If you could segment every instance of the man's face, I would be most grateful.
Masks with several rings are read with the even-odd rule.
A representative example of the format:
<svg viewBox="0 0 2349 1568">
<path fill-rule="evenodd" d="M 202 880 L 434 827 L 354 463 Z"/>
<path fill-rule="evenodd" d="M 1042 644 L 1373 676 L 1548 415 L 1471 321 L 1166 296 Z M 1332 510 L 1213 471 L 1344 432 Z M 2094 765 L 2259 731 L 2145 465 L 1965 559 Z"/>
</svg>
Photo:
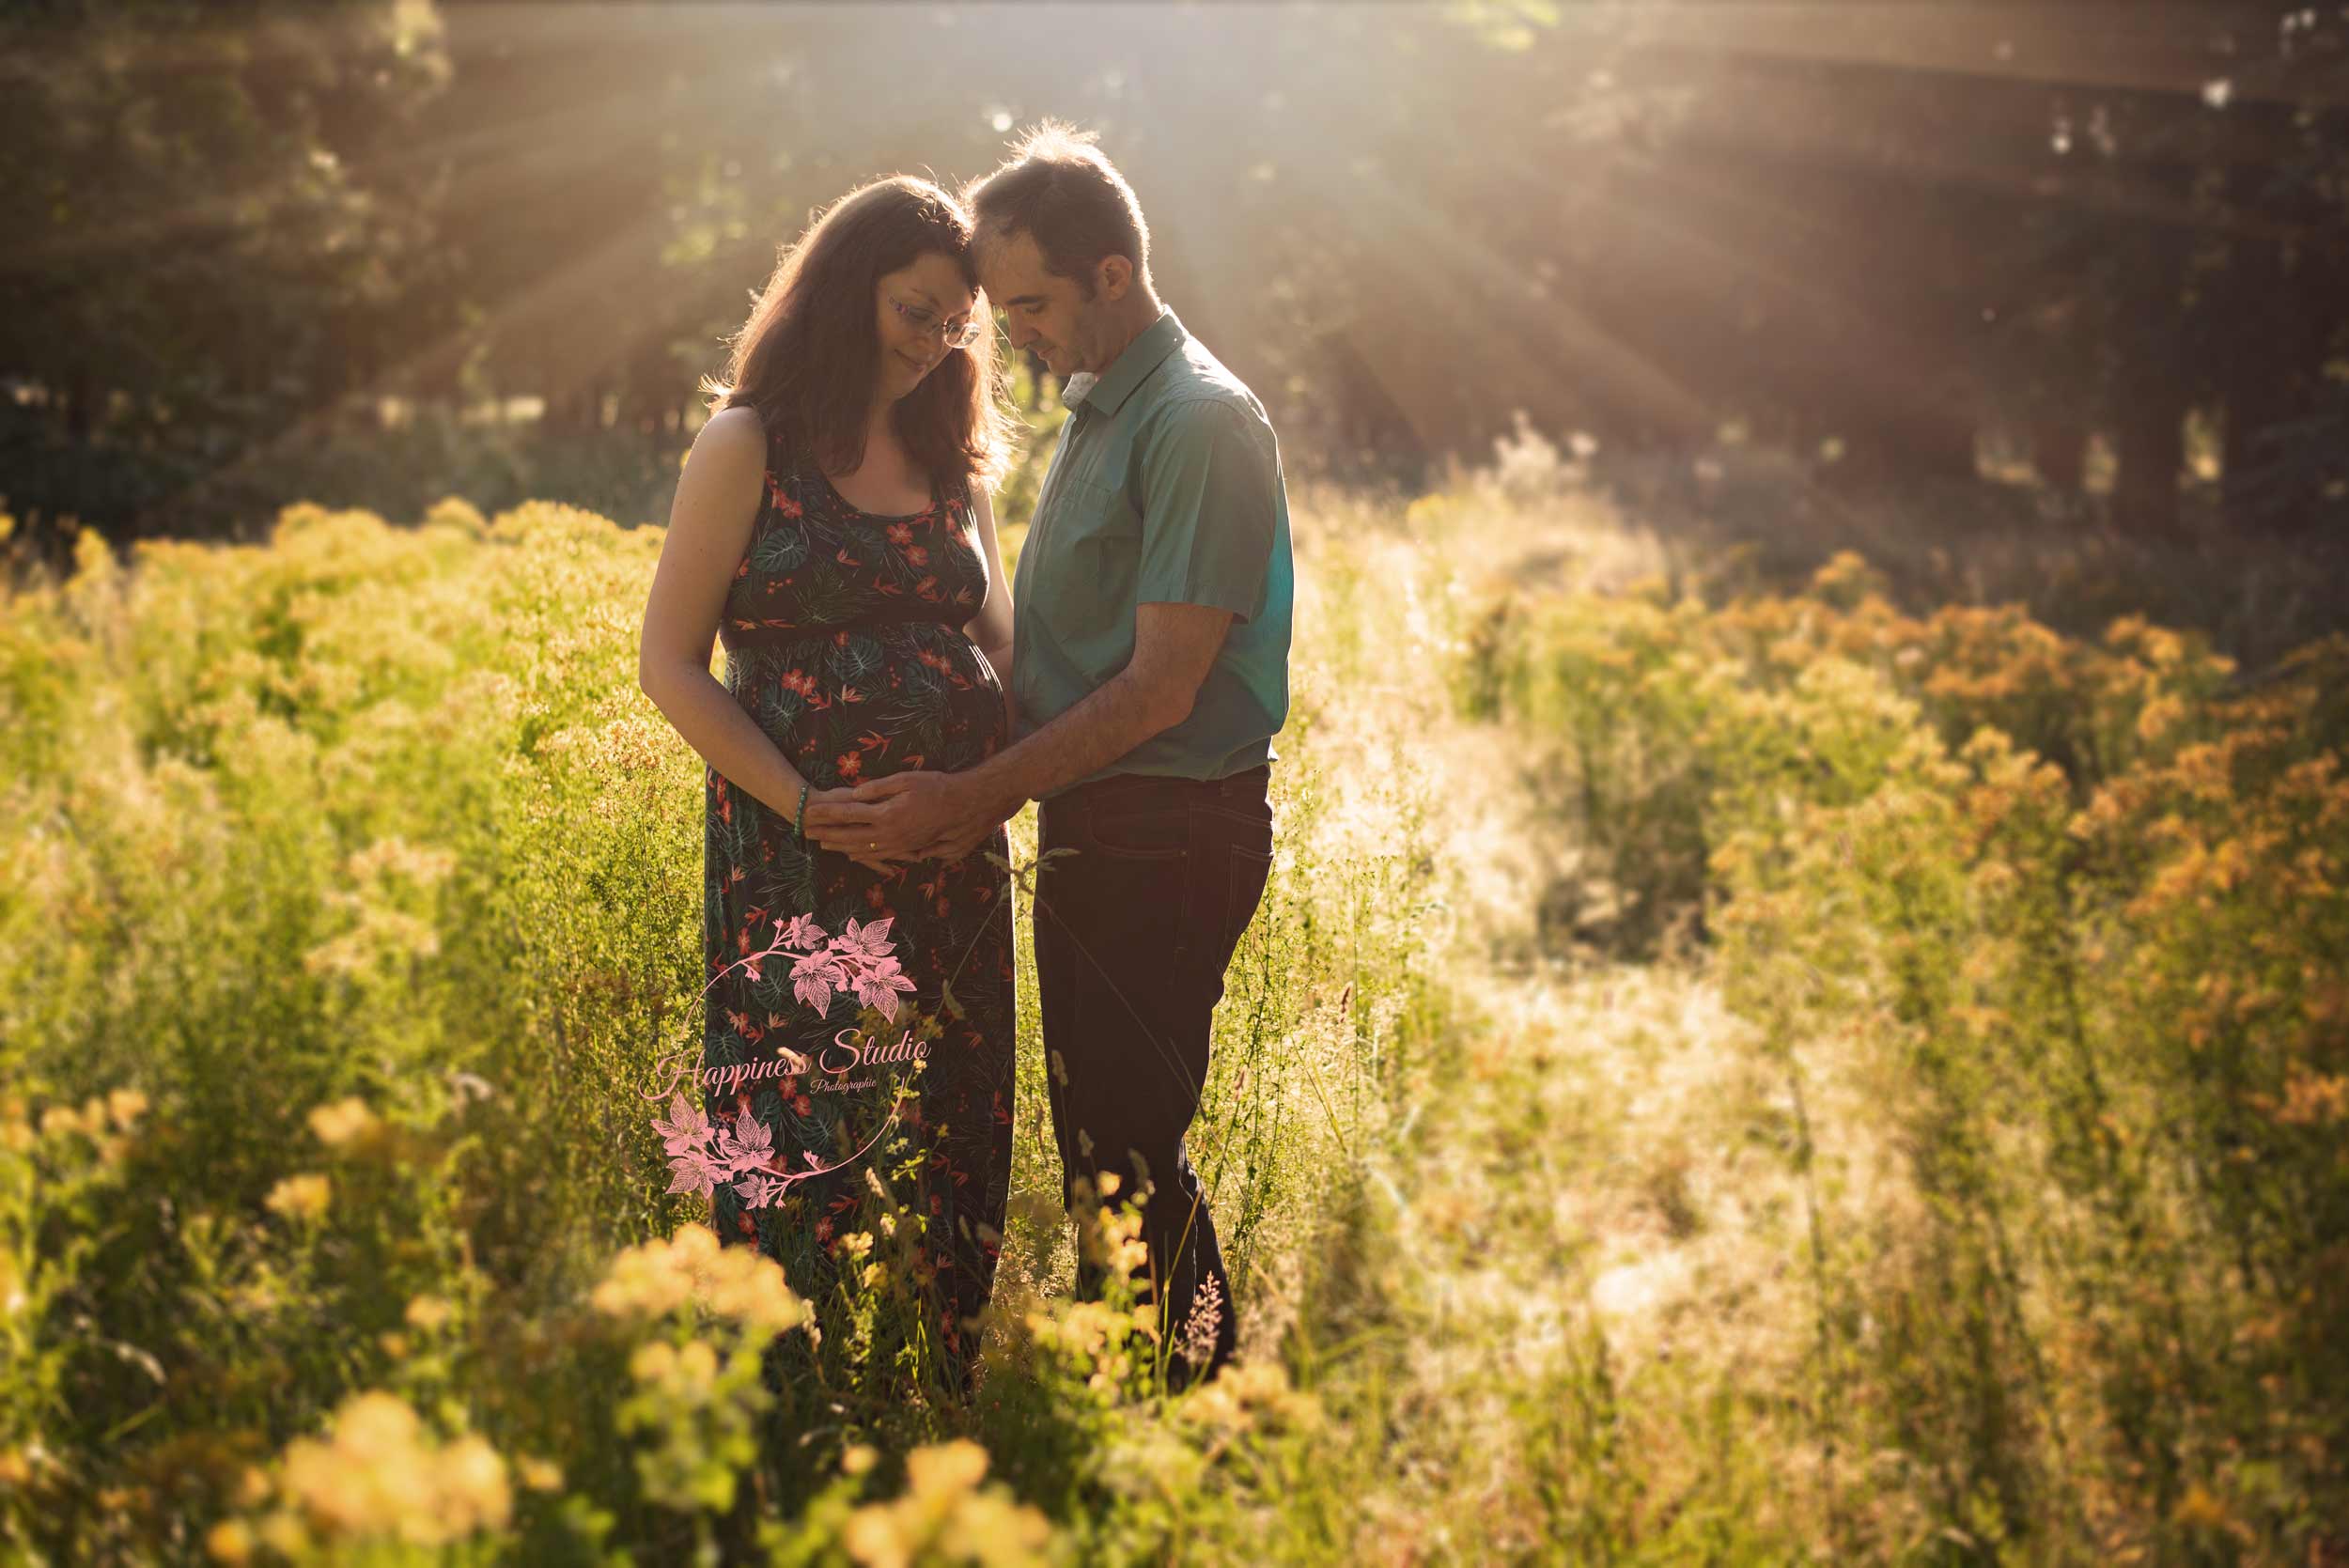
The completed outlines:
<svg viewBox="0 0 2349 1568">
<path fill-rule="evenodd" d="M 1077 279 L 1050 274 L 1042 253 L 1032 235 L 1022 232 L 981 241 L 978 260 L 982 285 L 988 300 L 1004 309 L 1013 348 L 1036 351 L 1055 376 L 1065 379 L 1081 371 L 1102 372 L 1108 368 L 1101 351 L 1110 335 L 1105 323 L 1111 289 L 1097 286 L 1093 300 L 1084 299 Z"/>
</svg>

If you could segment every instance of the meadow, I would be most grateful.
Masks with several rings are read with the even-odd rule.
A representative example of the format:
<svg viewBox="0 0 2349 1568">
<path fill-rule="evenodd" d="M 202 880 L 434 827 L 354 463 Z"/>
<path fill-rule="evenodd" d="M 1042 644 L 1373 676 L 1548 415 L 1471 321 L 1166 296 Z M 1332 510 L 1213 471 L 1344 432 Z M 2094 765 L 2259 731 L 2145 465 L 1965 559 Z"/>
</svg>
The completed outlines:
<svg viewBox="0 0 2349 1568">
<path fill-rule="evenodd" d="M 1756 582 L 1735 551 L 1675 549 L 1524 450 L 1415 502 L 1300 489 L 1294 706 L 1273 772 L 1280 847 L 1264 905 L 1233 963 L 1193 1148 L 1240 1292 L 1241 1365 L 1172 1398 L 1130 1293 L 1067 1301 L 1078 1244 L 1128 1267 L 1131 1223 L 1106 1193 L 1077 1235 L 1060 1211 L 1020 894 L 1021 1072 L 1014 1196 L 979 1399 L 956 1407 L 893 1350 L 919 1216 L 838 1240 L 867 1266 L 824 1302 L 708 1235 L 706 1203 L 664 1191 L 659 1063 L 698 1035 L 701 764 L 635 687 L 635 633 L 661 533 L 545 503 L 488 516 L 450 499 L 414 524 L 298 505 L 257 545 L 138 544 L 125 562 L 86 534 L 71 578 L 14 586 L 0 639 L 0 1542 L 26 1562 L 2339 1562 L 2349 1551 L 2349 1357 L 2337 1331 L 2349 1274 L 2349 638 L 2313 637 L 2248 677 L 2199 633 L 2122 613 L 2082 634 L 1999 602 L 1918 605 L 1850 551 L 1788 582 Z M 1034 886 L 1033 811 L 1014 821 L 1014 875 Z"/>
</svg>

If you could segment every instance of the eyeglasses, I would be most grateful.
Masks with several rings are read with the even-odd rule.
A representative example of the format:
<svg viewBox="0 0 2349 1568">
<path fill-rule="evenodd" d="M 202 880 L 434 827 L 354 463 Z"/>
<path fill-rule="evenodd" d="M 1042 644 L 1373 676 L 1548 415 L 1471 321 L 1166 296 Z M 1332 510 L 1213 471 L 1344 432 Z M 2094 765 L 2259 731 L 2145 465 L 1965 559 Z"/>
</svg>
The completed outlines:
<svg viewBox="0 0 2349 1568">
<path fill-rule="evenodd" d="M 947 347 L 957 349 L 967 348 L 977 342 L 987 324 L 974 313 L 958 322 L 941 321 L 935 311 L 917 305 L 909 305 L 889 295 L 889 302 L 903 319 L 915 331 L 926 334 L 936 333 Z"/>
</svg>

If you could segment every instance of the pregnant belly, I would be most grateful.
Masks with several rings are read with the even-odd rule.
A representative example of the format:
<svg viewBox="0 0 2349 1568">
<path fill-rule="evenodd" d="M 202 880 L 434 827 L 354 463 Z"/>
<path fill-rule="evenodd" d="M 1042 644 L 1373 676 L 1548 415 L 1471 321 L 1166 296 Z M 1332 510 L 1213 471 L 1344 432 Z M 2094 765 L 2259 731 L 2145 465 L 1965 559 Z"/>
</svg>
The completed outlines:
<svg viewBox="0 0 2349 1568">
<path fill-rule="evenodd" d="M 836 787 L 910 769 L 954 771 L 975 765 L 1002 746 L 1007 730 L 1003 692 L 994 672 L 965 635 L 937 623 L 916 623 L 774 642 L 729 653 L 726 686 L 801 773 L 818 787 Z"/>
</svg>

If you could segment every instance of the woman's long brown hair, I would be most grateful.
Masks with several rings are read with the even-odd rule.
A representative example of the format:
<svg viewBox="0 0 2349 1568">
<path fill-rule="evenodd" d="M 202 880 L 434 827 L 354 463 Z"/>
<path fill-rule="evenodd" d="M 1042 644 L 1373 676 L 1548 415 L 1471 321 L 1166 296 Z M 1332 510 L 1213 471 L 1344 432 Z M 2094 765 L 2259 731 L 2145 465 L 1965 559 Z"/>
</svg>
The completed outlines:
<svg viewBox="0 0 2349 1568">
<path fill-rule="evenodd" d="M 978 283 L 971 248 L 972 221 L 964 206 L 929 181 L 900 174 L 859 187 L 824 210 L 797 243 L 786 249 L 748 319 L 731 340 L 726 375 L 703 382 L 713 410 L 752 405 L 771 434 L 806 442 L 828 472 L 848 472 L 861 465 L 879 370 L 876 291 L 879 279 L 933 253 L 950 257 L 976 295 Z M 991 484 L 1006 462 L 1008 424 L 990 320 L 971 348 L 953 350 L 891 411 L 894 428 L 910 456 L 946 492 L 973 478 Z"/>
</svg>

